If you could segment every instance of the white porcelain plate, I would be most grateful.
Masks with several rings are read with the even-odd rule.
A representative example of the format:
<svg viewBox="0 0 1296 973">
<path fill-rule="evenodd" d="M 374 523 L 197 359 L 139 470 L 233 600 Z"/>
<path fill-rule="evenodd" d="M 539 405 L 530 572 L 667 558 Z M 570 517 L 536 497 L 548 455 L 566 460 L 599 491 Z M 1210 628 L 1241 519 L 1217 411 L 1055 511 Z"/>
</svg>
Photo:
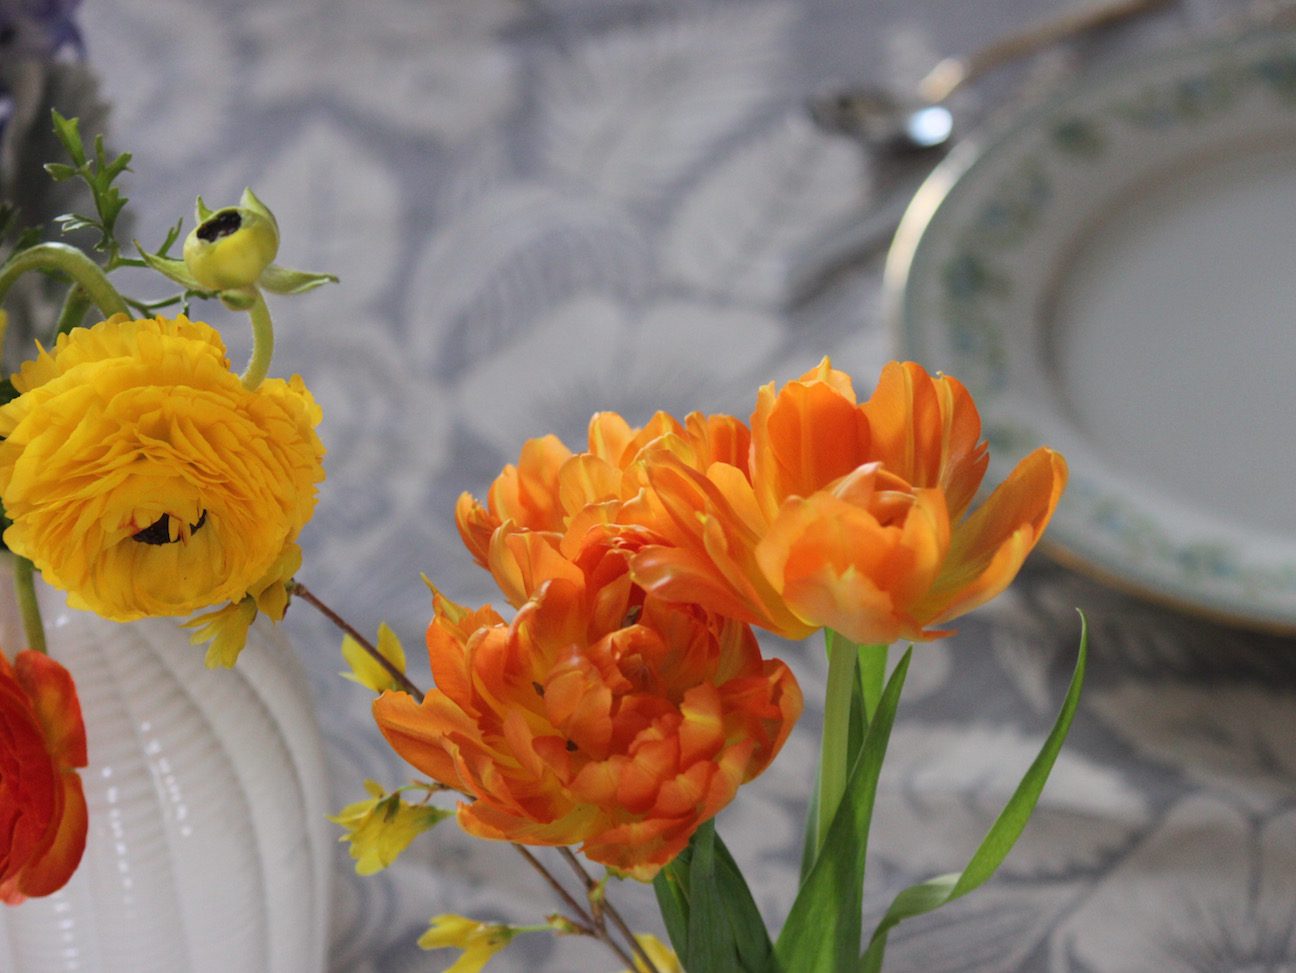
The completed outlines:
<svg viewBox="0 0 1296 973">
<path fill-rule="evenodd" d="M 1057 552 L 1129 588 L 1192 608 L 1262 626 L 1296 630 L 1296 33 L 1269 32 L 1167 53 L 1076 87 L 987 138 L 963 143 L 923 186 L 901 225 L 886 268 L 889 299 L 905 355 L 965 381 L 977 399 L 991 445 L 994 482 L 1036 445 L 1048 444 L 1066 453 L 1073 476 L 1047 538 Z"/>
</svg>

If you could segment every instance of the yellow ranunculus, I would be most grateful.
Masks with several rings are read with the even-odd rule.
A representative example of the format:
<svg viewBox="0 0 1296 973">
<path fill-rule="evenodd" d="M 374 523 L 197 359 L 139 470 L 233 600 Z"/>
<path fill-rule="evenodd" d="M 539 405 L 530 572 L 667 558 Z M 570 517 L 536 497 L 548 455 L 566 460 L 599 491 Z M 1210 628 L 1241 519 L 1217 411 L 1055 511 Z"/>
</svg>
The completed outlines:
<svg viewBox="0 0 1296 973">
<path fill-rule="evenodd" d="M 0 409 L 0 495 L 12 524 L 3 535 L 9 549 L 32 560 L 50 583 L 69 592 L 69 603 L 120 622 L 155 615 L 182 615 L 227 601 L 237 605 L 249 596 L 264 610 L 281 615 L 279 566 L 296 561 L 296 537 L 313 512 L 324 450 L 315 430 L 321 411 L 300 379 L 269 379 L 250 392 L 230 369 L 223 342 L 211 326 L 182 317 L 133 320 L 121 314 L 95 326 L 60 336 L 52 352 L 43 349 L 12 378 L 20 395 Z"/>
</svg>

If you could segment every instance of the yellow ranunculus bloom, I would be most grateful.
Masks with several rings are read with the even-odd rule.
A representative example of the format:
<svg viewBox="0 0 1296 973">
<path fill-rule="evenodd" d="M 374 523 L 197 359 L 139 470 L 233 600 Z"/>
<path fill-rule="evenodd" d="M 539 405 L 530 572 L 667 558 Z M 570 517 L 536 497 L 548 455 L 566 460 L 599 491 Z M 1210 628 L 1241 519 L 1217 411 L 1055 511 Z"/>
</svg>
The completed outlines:
<svg viewBox="0 0 1296 973">
<path fill-rule="evenodd" d="M 181 615 L 224 602 L 238 604 L 250 595 L 262 610 L 282 615 L 281 567 L 297 558 L 295 539 L 314 510 L 324 450 L 315 430 L 321 411 L 300 379 L 269 379 L 250 392 L 230 369 L 223 342 L 211 326 L 182 317 L 133 320 L 119 314 L 95 326 L 60 336 L 52 352 L 43 349 L 11 379 L 21 395 L 0 408 L 0 495 L 12 524 L 3 535 L 9 549 L 32 560 L 48 582 L 69 592 L 69 603 L 118 621 L 161 615 Z"/>
</svg>

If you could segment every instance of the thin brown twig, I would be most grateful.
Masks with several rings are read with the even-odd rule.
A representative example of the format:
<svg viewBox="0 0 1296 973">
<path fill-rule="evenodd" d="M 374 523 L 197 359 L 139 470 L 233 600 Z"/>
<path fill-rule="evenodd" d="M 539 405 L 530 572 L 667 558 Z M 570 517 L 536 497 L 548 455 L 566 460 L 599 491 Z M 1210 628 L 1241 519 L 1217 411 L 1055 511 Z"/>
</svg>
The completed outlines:
<svg viewBox="0 0 1296 973">
<path fill-rule="evenodd" d="M 288 590 L 291 595 L 298 596 L 311 605 L 340 630 L 350 636 L 407 692 L 421 700 L 424 695 L 407 676 L 389 660 L 379 652 L 376 647 L 336 612 L 300 582 L 294 579 L 288 583 Z"/>
<path fill-rule="evenodd" d="M 658 968 L 612 903 L 604 896 L 601 900 L 601 909 L 612 921 L 629 943 L 640 963 L 648 973 L 660 973 Z M 569 848 L 563 847 L 560 852 L 584 886 L 588 895 L 592 896 L 599 884 L 588 872 L 577 857 Z"/>
<path fill-rule="evenodd" d="M 579 917 L 580 923 L 586 926 L 587 930 L 616 953 L 618 957 L 632 969 L 636 966 L 636 962 L 611 935 L 599 918 L 586 911 L 537 858 L 524 846 L 514 842 L 513 846 L 518 852 L 545 880 L 569 909 Z"/>
</svg>

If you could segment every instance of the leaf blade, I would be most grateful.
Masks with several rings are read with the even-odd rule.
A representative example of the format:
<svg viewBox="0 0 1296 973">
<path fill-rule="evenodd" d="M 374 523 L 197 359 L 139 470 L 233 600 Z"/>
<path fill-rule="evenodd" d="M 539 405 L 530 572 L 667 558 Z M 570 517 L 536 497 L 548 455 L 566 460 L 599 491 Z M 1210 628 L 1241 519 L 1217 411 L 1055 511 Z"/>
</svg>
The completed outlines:
<svg viewBox="0 0 1296 973">
<path fill-rule="evenodd" d="M 1087 622 L 1081 612 L 1081 633 L 1076 664 L 1059 713 L 1039 752 L 963 871 L 935 877 L 902 890 L 895 898 L 872 935 L 868 947 L 860 958 L 857 968 L 862 973 L 876 973 L 880 970 L 889 931 L 902 921 L 932 911 L 974 890 L 990 878 L 1009 853 L 1029 820 L 1068 733 L 1078 705 L 1087 666 Z"/>
</svg>

